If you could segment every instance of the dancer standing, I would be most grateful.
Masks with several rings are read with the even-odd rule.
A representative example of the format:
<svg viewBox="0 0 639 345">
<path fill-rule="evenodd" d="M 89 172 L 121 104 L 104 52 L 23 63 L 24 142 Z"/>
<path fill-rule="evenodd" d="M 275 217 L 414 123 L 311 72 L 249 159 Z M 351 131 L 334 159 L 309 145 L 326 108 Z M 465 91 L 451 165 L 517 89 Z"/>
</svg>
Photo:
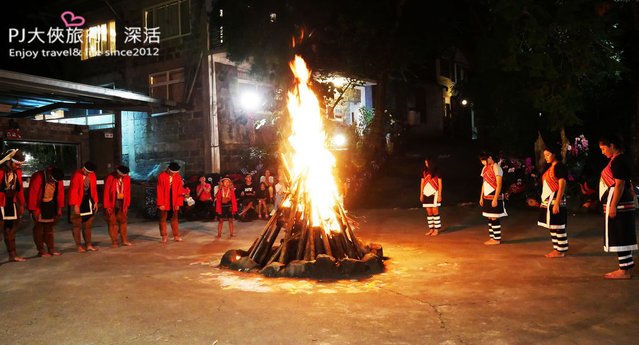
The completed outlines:
<svg viewBox="0 0 639 345">
<path fill-rule="evenodd" d="M 68 205 L 72 208 L 71 219 L 74 239 L 78 252 L 94 251 L 98 250 L 92 245 L 92 224 L 98 209 L 98 198 L 96 177 L 94 172 L 96 168 L 94 163 L 87 161 L 81 169 L 75 171 L 71 178 L 68 194 L 69 194 Z M 84 238 L 86 249 L 82 247 L 81 243 L 82 237 Z"/>
<path fill-rule="evenodd" d="M 171 162 L 168 166 L 166 170 L 161 173 L 158 177 L 156 192 L 156 203 L 160 212 L 159 227 L 162 243 L 167 243 L 167 219 L 170 218 L 171 229 L 175 242 L 182 242 L 179 231 L 178 213 L 180 208 L 183 204 L 185 195 L 188 195 L 190 192 L 188 188 L 183 188 L 183 181 L 179 173 L 181 168 L 179 164 L 175 162 Z"/>
<path fill-rule="evenodd" d="M 632 175 L 630 166 L 623 151 L 623 143 L 619 137 L 602 137 L 599 142 L 599 146 L 603 155 L 611 160 L 601 173 L 599 195 L 604 207 L 605 218 L 604 251 L 618 253 L 619 269 L 605 274 L 604 279 L 631 279 L 631 270 L 634 266 L 632 251 L 638 249 L 635 231 L 635 212 L 637 208 L 637 197 L 634 192 L 630 179 Z"/>
<path fill-rule="evenodd" d="M 119 247 L 118 236 L 119 231 L 122 246 L 130 246 L 133 244 L 128 240 L 127 233 L 127 221 L 128 209 L 130 205 L 130 183 L 129 168 L 120 164 L 111 174 L 106 177 L 104 188 L 103 205 L 105 212 L 105 219 L 108 225 L 108 230 L 112 243 L 112 247 L 115 248 Z"/>
<path fill-rule="evenodd" d="M 12 149 L 4 153 L 0 162 L 0 213 L 1 217 L 5 243 L 9 256 L 9 261 L 22 262 L 28 259 L 17 255 L 16 242 L 16 234 L 20 218 L 24 210 L 25 201 L 22 180 L 22 174 L 21 167 L 25 160 L 24 154 L 17 149 Z"/>
<path fill-rule="evenodd" d="M 568 173 L 567 168 L 561 161 L 561 146 L 551 146 L 544 149 L 543 153 L 545 161 L 549 165 L 542 177 L 542 189 L 540 210 L 538 221 L 538 225 L 549 229 L 554 250 L 544 256 L 548 258 L 555 258 L 564 257 L 568 249 L 568 239 L 566 230 L 567 216 L 565 192 L 566 188 L 566 180 Z"/>
<path fill-rule="evenodd" d="M 220 180 L 222 185 L 216 194 L 216 212 L 219 220 L 217 238 L 221 237 L 224 220 L 228 220 L 229 224 L 230 236 L 234 237 L 234 228 L 233 219 L 238 210 L 238 208 L 234 190 L 230 178 L 225 177 Z"/>
<path fill-rule="evenodd" d="M 54 227 L 62 213 L 65 198 L 63 181 L 64 175 L 62 170 L 58 168 L 53 167 L 36 172 L 30 177 L 29 188 L 28 208 L 31 212 L 34 223 L 33 232 L 33 236 L 34 242 L 38 251 L 38 256 L 45 257 L 62 255 L 61 253 L 55 250 L 54 237 Z M 47 247 L 46 252 L 44 247 L 45 243 Z"/>
<path fill-rule="evenodd" d="M 420 186 L 420 200 L 427 213 L 427 219 L 429 230 L 425 235 L 437 236 L 441 228 L 441 220 L 438 208 L 441 206 L 442 196 L 442 180 L 439 174 L 439 170 L 435 160 L 432 158 L 426 158 L 424 162 L 425 165 L 422 174 Z"/>
<path fill-rule="evenodd" d="M 499 245 L 501 242 L 501 225 L 500 218 L 507 216 L 502 193 L 502 184 L 503 170 L 494 160 L 491 154 L 483 151 L 480 155 L 480 160 L 484 167 L 481 174 L 483 180 L 479 202 L 483 209 L 482 215 L 488 218 L 489 232 L 490 239 L 483 243 L 486 245 Z"/>
</svg>

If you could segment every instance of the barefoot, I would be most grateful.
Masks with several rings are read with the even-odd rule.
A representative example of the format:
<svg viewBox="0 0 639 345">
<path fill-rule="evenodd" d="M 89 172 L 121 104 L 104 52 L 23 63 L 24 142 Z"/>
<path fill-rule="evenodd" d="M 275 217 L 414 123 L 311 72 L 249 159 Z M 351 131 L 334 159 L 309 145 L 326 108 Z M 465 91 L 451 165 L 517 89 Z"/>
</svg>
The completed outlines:
<svg viewBox="0 0 639 345">
<path fill-rule="evenodd" d="M 553 250 L 553 251 L 545 255 L 546 258 L 558 258 L 565 257 L 565 253 L 564 252 L 560 252 L 556 250 Z"/>
<path fill-rule="evenodd" d="M 77 252 L 82 253 L 86 252 L 86 251 L 82 246 L 78 246 L 77 248 Z"/>
<path fill-rule="evenodd" d="M 429 236 L 433 233 L 434 229 L 431 229 L 424 234 L 427 236 Z"/>
<path fill-rule="evenodd" d="M 23 262 L 27 261 L 27 259 L 19 256 L 15 256 L 15 257 L 9 259 L 9 261 L 18 262 Z"/>
<path fill-rule="evenodd" d="M 111 248 L 118 248 L 119 246 L 118 242 L 113 242 L 111 246 Z"/>
<path fill-rule="evenodd" d="M 174 241 L 177 242 L 182 242 L 183 240 L 180 236 L 176 236 L 175 238 L 174 236 Z"/>
<path fill-rule="evenodd" d="M 41 257 L 49 257 L 53 254 L 51 254 L 47 252 L 42 252 L 38 253 L 38 256 Z"/>
<path fill-rule="evenodd" d="M 625 280 L 633 278 L 629 271 L 625 270 L 618 269 L 618 270 L 611 272 L 605 274 L 604 277 L 606 279 L 618 279 Z"/>
<path fill-rule="evenodd" d="M 230 237 L 234 237 L 236 236 L 232 233 L 231 232 Z"/>
<path fill-rule="evenodd" d="M 493 239 L 490 239 L 484 242 L 485 245 L 499 245 L 501 241 Z"/>
<path fill-rule="evenodd" d="M 162 236 L 161 243 L 165 244 L 168 241 L 167 236 Z"/>
<path fill-rule="evenodd" d="M 90 251 L 96 251 L 99 249 L 95 248 L 91 243 L 91 245 L 87 245 L 87 250 Z"/>
<path fill-rule="evenodd" d="M 257 216 L 259 217 L 257 218 L 262 219 L 262 215 L 261 214 Z"/>
<path fill-rule="evenodd" d="M 61 256 L 61 253 L 57 251 L 53 251 L 49 253 L 52 255 L 55 256 Z"/>
<path fill-rule="evenodd" d="M 430 235 L 431 236 L 438 236 L 439 232 L 440 231 L 436 229 L 432 231 Z"/>
<path fill-rule="evenodd" d="M 122 242 L 122 245 L 125 246 L 132 246 L 132 243 L 128 241 L 127 242 L 126 240 Z"/>
</svg>

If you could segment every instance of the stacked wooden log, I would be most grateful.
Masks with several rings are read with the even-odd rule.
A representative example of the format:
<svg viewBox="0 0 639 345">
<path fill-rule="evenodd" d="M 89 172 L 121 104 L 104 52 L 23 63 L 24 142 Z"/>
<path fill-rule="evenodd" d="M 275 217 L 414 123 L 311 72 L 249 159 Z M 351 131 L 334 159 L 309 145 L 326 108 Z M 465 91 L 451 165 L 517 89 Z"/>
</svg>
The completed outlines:
<svg viewBox="0 0 639 345">
<path fill-rule="evenodd" d="M 351 224 L 341 204 L 336 200 L 334 204 L 334 209 L 339 229 L 328 229 L 313 223 L 311 215 L 311 201 L 303 188 L 303 176 L 293 183 L 290 193 L 281 205 L 272 215 L 259 236 L 255 240 L 248 251 L 233 250 L 228 252 L 223 259 L 221 265 L 235 269 L 246 270 L 254 270 L 259 266 L 265 275 L 286 276 L 308 276 L 317 260 L 324 262 L 321 266 L 326 266 L 325 262 L 333 262 L 335 267 L 329 271 L 339 275 L 344 272 L 345 275 L 383 271 L 383 256 L 381 246 L 373 244 L 365 246 L 356 237 Z M 343 267 L 359 267 L 356 272 L 346 272 Z M 354 259 L 366 263 L 362 265 L 352 265 Z M 291 268 L 287 274 L 284 270 L 292 263 L 295 268 Z M 324 272 L 319 275 L 328 275 Z"/>
</svg>

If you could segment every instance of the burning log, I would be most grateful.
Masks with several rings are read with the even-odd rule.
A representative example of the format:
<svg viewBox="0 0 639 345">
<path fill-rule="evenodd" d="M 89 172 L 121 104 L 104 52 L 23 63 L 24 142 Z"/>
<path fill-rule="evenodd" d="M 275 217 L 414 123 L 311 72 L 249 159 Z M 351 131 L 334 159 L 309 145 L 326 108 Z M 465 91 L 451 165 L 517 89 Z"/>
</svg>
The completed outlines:
<svg viewBox="0 0 639 345">
<path fill-rule="evenodd" d="M 314 272 L 322 276 L 334 274 L 348 275 L 357 273 L 379 271 L 382 258 L 372 254 L 370 248 L 379 248 L 374 253 L 382 253 L 380 245 L 365 246 L 358 240 L 341 203 L 332 170 L 335 165 L 335 157 L 325 146 L 326 137 L 324 132 L 318 99 L 310 88 L 310 73 L 301 57 L 296 57 L 295 62 L 290 65 L 296 77 L 296 88 L 288 94 L 288 109 L 291 116 L 291 133 L 281 158 L 287 181 L 292 181 L 288 194 L 249 249 L 246 260 L 238 260 L 250 265 L 254 263 L 264 270 L 268 265 L 268 275 L 300 276 Z M 290 271 L 285 267 L 294 262 Z M 280 245 L 274 247 L 278 238 Z"/>
</svg>

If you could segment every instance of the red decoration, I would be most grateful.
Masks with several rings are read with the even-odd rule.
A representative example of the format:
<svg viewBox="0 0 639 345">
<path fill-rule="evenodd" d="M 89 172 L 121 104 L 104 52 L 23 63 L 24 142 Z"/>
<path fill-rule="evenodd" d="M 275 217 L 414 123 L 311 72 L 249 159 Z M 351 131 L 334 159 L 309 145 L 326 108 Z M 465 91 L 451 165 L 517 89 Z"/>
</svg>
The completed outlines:
<svg viewBox="0 0 639 345">
<path fill-rule="evenodd" d="M 18 129 L 10 129 L 6 130 L 6 138 L 11 139 L 20 139 L 21 137 L 20 130 Z"/>
</svg>

